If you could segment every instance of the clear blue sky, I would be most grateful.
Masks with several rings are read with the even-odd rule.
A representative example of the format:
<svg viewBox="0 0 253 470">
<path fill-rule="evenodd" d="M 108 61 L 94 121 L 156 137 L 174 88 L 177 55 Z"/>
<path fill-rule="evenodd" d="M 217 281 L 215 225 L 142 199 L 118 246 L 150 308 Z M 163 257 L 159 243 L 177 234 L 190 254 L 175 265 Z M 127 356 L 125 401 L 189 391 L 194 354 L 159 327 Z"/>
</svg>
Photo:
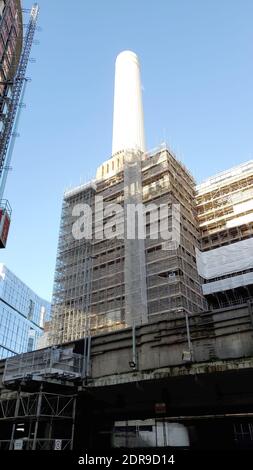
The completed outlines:
<svg viewBox="0 0 253 470">
<path fill-rule="evenodd" d="M 40 25 L 44 30 L 36 35 L 41 44 L 33 47 L 32 56 L 36 58 L 36 64 L 30 64 L 28 74 L 32 79 L 25 96 L 26 108 L 22 114 L 19 130 L 21 136 L 17 139 L 5 194 L 13 207 L 13 216 L 7 248 L 1 251 L 1 261 L 40 295 L 50 300 L 52 290 L 63 189 L 92 177 L 99 164 L 110 156 L 111 148 L 114 67 L 115 56 L 122 50 L 131 49 L 139 55 L 142 67 L 146 137 L 148 148 L 152 149 L 166 139 L 178 156 L 192 172 L 198 181 L 219 171 L 253 158 L 253 0 L 245 0 L 96 0 L 40 0 Z M 31 3 L 25 0 L 23 6 L 30 7 Z"/>
</svg>

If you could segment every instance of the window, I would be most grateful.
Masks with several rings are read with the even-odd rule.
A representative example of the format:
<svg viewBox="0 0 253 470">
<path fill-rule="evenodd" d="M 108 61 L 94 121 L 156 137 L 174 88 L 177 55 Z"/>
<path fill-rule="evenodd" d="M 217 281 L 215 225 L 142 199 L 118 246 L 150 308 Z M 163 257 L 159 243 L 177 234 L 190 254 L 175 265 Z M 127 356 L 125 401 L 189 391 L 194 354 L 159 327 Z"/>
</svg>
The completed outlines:
<svg viewBox="0 0 253 470">
<path fill-rule="evenodd" d="M 28 341 L 27 352 L 31 352 L 33 350 L 33 346 L 34 340 L 33 338 L 29 338 Z"/>
<path fill-rule="evenodd" d="M 30 300 L 29 303 L 28 318 L 28 320 L 32 320 L 33 318 L 35 304 L 33 300 Z"/>
<path fill-rule="evenodd" d="M 28 334 L 28 341 L 27 352 L 29 352 L 33 350 L 34 348 L 35 334 L 35 330 L 32 328 L 30 328 Z"/>
</svg>

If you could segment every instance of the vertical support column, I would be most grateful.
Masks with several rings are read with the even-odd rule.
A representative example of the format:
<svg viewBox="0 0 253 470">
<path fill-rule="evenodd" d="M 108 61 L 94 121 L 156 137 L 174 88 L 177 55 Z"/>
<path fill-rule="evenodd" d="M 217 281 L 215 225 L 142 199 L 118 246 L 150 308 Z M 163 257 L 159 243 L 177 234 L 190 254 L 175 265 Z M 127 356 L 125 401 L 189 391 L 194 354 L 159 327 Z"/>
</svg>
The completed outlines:
<svg viewBox="0 0 253 470">
<path fill-rule="evenodd" d="M 12 450 L 13 448 L 14 439 L 16 426 L 16 419 L 18 416 L 19 409 L 20 403 L 20 399 L 21 389 L 19 386 L 19 389 L 17 393 L 17 398 L 15 407 L 14 418 L 14 422 L 12 426 L 11 440 L 10 441 L 9 450 Z"/>
<path fill-rule="evenodd" d="M 74 440 L 75 424 L 76 407 L 76 397 L 77 396 L 73 397 L 74 402 L 73 402 L 72 419 L 72 424 L 71 437 L 70 450 L 73 450 Z"/>
<path fill-rule="evenodd" d="M 29 450 L 30 439 L 32 430 L 32 421 L 30 418 L 29 425 L 28 436 L 26 444 L 26 450 Z"/>
<path fill-rule="evenodd" d="M 36 450 L 36 443 L 38 431 L 39 419 L 41 410 L 42 398 L 43 389 L 43 385 L 40 386 L 40 391 L 39 393 L 37 406 L 36 415 L 36 419 L 34 433 L 33 443 L 32 450 Z"/>
</svg>

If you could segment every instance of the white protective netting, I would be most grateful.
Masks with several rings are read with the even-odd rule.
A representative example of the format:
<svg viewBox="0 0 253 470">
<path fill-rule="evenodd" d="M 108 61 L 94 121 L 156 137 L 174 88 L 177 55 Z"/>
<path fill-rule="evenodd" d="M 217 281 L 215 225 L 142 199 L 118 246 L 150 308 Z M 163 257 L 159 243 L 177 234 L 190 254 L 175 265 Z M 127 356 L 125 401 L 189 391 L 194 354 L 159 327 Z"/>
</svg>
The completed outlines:
<svg viewBox="0 0 253 470">
<path fill-rule="evenodd" d="M 205 252 L 201 252 L 196 248 L 197 269 L 198 268 L 199 275 L 205 279 L 210 279 L 219 277 L 237 272 L 244 271 L 253 268 L 253 238 L 249 238 L 249 239 L 241 241 Z"/>
<path fill-rule="evenodd" d="M 125 152 L 124 161 L 124 197 L 125 223 L 128 224 L 128 230 L 131 231 L 129 224 L 135 223 L 135 235 L 134 239 L 130 239 L 127 233 L 127 225 L 125 232 L 125 257 L 124 268 L 125 290 L 125 320 L 127 325 L 140 324 L 147 322 L 147 298 L 146 275 L 145 246 L 145 240 L 138 237 L 138 223 L 143 225 L 143 220 L 138 219 L 137 213 L 131 221 L 127 215 L 127 208 L 129 204 L 137 205 L 142 203 L 142 190 L 141 163 L 142 153 L 134 151 Z"/>
</svg>

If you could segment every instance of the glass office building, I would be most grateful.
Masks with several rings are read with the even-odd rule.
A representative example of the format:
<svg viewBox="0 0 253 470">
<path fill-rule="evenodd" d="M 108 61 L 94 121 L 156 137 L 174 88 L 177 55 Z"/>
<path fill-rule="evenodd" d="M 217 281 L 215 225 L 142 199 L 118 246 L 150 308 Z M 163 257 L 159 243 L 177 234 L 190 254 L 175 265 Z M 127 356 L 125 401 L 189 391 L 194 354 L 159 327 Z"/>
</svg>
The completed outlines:
<svg viewBox="0 0 253 470">
<path fill-rule="evenodd" d="M 50 303 L 41 298 L 8 269 L 5 265 L 0 263 L 0 359 L 8 357 L 25 352 L 31 351 L 37 348 L 38 339 L 43 333 L 43 329 L 44 323 L 50 319 Z"/>
</svg>

